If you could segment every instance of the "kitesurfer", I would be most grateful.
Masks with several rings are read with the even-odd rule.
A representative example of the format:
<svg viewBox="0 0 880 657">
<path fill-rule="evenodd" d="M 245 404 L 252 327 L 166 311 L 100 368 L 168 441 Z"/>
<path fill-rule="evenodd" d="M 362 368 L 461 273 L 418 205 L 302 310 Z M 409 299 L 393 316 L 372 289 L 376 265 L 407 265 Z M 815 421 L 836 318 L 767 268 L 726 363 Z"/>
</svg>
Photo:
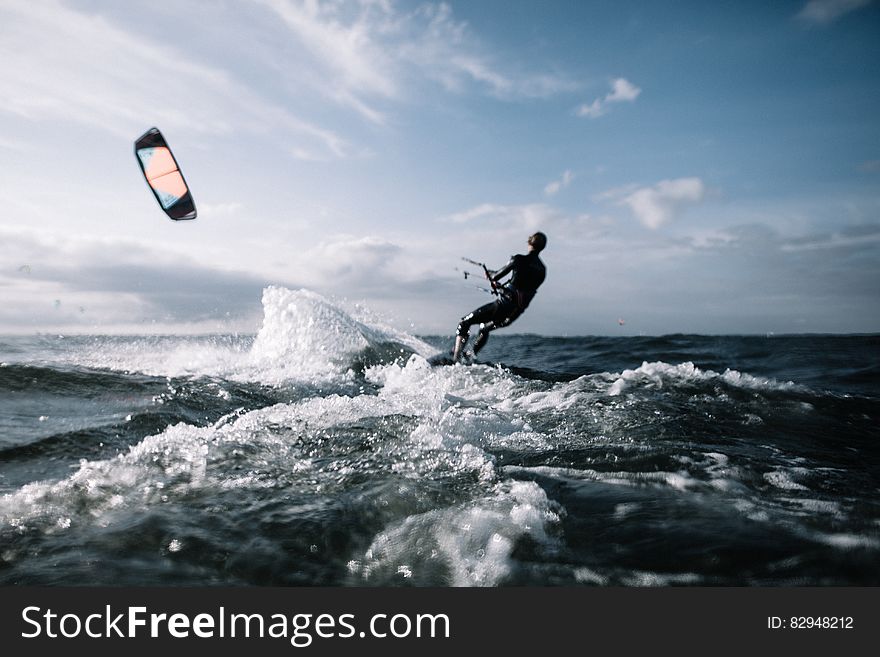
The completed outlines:
<svg viewBox="0 0 880 657">
<path fill-rule="evenodd" d="M 546 269 L 538 254 L 546 247 L 547 238 L 542 232 L 536 232 L 528 238 L 528 251 L 526 255 L 518 254 L 513 256 L 503 268 L 494 272 L 484 268 L 497 299 L 475 310 L 463 317 L 458 325 L 452 360 L 458 362 L 463 353 L 469 337 L 469 329 L 473 324 L 480 323 L 480 328 L 472 350 L 475 356 L 485 345 L 491 331 L 510 325 L 526 309 L 545 278 Z M 512 274 L 511 279 L 503 285 L 497 285 L 507 274 Z"/>
</svg>

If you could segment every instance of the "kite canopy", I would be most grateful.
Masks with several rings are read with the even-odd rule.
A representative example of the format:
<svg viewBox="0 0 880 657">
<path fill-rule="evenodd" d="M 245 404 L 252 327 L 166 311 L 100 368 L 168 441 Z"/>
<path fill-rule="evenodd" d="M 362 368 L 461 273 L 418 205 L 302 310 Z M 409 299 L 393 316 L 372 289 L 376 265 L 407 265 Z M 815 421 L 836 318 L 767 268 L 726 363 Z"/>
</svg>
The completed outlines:
<svg viewBox="0 0 880 657">
<path fill-rule="evenodd" d="M 169 217 L 174 220 L 187 220 L 196 218 L 197 214 L 193 199 L 176 161 L 160 131 L 154 126 L 135 141 L 135 152 L 138 162 L 146 180 L 160 205 Z"/>
</svg>

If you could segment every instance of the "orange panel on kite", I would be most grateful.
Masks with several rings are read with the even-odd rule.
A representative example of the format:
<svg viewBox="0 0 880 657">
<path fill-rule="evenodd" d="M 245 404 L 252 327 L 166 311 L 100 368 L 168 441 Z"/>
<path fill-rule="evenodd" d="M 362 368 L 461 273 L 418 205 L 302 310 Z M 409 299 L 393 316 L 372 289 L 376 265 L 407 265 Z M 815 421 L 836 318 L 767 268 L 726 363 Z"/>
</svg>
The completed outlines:
<svg viewBox="0 0 880 657">
<path fill-rule="evenodd" d="M 151 151 L 151 156 L 146 159 L 145 163 L 145 174 L 148 181 L 151 181 L 156 178 L 178 170 L 176 163 L 169 149 L 162 147 L 158 147 L 151 149 L 142 149 L 138 155 L 142 156 Z"/>
<path fill-rule="evenodd" d="M 178 171 L 174 171 L 154 178 L 149 178 L 149 184 L 156 192 L 167 196 L 176 200 L 181 198 L 187 193 L 187 188 L 182 176 Z"/>
</svg>

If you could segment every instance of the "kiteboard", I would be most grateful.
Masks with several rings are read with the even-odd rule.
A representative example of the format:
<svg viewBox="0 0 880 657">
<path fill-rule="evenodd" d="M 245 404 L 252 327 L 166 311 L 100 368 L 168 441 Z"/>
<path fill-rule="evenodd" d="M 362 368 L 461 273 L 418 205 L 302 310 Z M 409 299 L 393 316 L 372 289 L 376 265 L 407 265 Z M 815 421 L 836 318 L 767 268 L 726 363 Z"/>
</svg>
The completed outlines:
<svg viewBox="0 0 880 657">
<path fill-rule="evenodd" d="M 451 353 L 447 352 L 442 352 L 427 359 L 427 361 L 432 367 L 441 366 L 449 366 L 457 364 L 466 366 L 471 365 L 492 365 L 492 363 L 481 361 L 477 361 L 471 352 L 466 352 L 462 354 L 457 362 L 453 360 Z"/>
<path fill-rule="evenodd" d="M 427 361 L 432 367 L 450 365 L 454 365 L 455 363 L 452 358 L 450 354 L 446 353 L 441 353 L 433 356 L 427 359 Z"/>
</svg>

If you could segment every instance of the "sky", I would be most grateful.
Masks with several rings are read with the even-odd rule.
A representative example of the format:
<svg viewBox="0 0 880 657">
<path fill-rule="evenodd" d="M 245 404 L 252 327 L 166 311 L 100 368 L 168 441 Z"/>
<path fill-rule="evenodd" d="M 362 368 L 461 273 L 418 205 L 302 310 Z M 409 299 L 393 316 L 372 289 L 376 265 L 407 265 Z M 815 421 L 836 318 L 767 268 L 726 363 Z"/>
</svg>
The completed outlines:
<svg viewBox="0 0 880 657">
<path fill-rule="evenodd" d="M 350 309 L 416 335 L 452 335 L 461 316 L 492 298 L 463 276 L 469 258 L 499 269 L 537 229 L 547 234 L 547 280 L 525 314 L 504 332 L 555 335 L 880 333 L 880 3 L 869 0 L 781 0 L 777 2 L 592 1 L 198 0 L 170 3 L 136 0 L 0 0 L 0 334 L 258 331 L 262 317 L 261 293 L 268 285 L 311 289 Z M 168 220 L 146 186 L 132 151 L 134 139 L 154 125 L 164 132 L 191 189 L 200 216 L 189 223 Z"/>
</svg>

